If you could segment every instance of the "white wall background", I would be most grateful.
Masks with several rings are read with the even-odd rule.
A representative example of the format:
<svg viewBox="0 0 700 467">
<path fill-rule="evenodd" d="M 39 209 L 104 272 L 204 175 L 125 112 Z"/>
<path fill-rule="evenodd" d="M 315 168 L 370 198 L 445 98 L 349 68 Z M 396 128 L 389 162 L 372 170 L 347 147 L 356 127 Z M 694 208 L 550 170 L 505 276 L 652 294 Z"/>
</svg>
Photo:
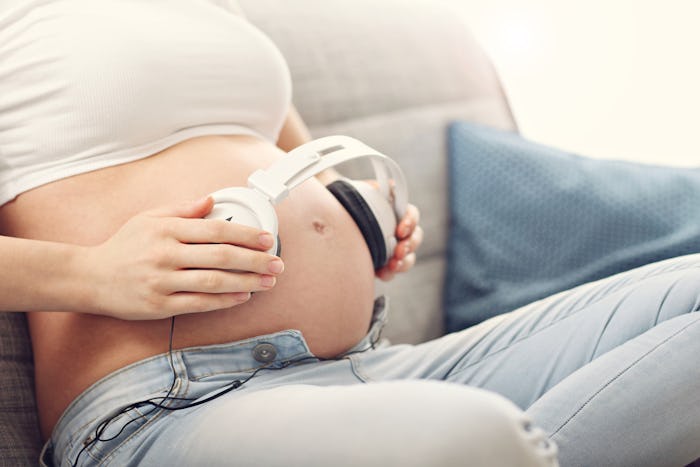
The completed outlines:
<svg viewBox="0 0 700 467">
<path fill-rule="evenodd" d="M 700 166 L 700 0 L 443 0 L 459 7 L 472 31 L 491 57 L 501 77 L 523 135 L 530 139 L 592 157 L 623 159 L 658 164 L 685 166 Z"/>
</svg>

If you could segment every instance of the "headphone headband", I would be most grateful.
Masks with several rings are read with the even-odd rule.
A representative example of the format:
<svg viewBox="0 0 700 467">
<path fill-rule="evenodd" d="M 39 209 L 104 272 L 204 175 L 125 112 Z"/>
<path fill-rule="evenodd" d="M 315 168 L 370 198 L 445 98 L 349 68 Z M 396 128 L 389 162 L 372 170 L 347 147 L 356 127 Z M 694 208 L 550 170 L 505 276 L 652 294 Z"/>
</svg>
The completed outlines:
<svg viewBox="0 0 700 467">
<path fill-rule="evenodd" d="M 254 171 L 248 179 L 248 186 L 257 190 L 266 196 L 274 205 L 286 197 L 289 191 L 308 179 L 329 168 L 348 161 L 358 159 L 369 159 L 372 163 L 381 193 L 388 199 L 394 196 L 394 209 L 399 218 L 403 217 L 407 206 L 408 198 L 405 178 L 398 164 L 388 157 L 357 140 L 346 136 L 328 136 L 304 144 L 291 151 L 267 169 Z M 389 183 L 393 179 L 393 188 Z"/>
</svg>

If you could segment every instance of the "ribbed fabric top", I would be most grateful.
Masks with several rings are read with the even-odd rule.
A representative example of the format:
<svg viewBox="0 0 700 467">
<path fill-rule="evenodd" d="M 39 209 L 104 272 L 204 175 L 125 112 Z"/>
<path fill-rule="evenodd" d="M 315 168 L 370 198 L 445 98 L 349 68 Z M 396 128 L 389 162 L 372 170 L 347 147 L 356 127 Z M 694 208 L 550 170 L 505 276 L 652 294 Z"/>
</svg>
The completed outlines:
<svg viewBox="0 0 700 467">
<path fill-rule="evenodd" d="M 189 138 L 211 134 L 249 134 L 276 141 L 292 98 L 289 71 L 283 58 L 271 41 L 239 15 L 234 4 L 224 0 L 0 0 L 0 205 L 37 186 L 69 176 L 146 157 Z"/>
</svg>

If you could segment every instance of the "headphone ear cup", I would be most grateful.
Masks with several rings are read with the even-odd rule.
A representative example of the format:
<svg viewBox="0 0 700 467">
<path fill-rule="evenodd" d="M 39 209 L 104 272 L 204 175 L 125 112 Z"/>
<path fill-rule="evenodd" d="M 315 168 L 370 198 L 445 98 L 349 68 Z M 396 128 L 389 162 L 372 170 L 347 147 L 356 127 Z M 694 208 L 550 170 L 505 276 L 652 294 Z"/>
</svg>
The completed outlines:
<svg viewBox="0 0 700 467">
<path fill-rule="evenodd" d="M 327 188 L 350 214 L 360 230 L 369 248 L 375 270 L 384 266 L 392 255 L 396 245 L 395 233 L 396 225 L 396 217 L 392 206 L 387 199 L 383 197 L 381 193 L 371 185 L 365 182 L 340 179 L 329 184 Z"/>
<path fill-rule="evenodd" d="M 222 219 L 232 222 L 245 225 L 267 231 L 272 233 L 275 243 L 267 252 L 274 255 L 279 255 L 281 248 L 278 233 L 278 221 L 274 208 L 267 198 L 256 190 L 243 187 L 233 187 L 220 190 L 211 194 L 214 201 L 214 205 L 211 211 L 205 218 L 212 219 Z"/>
</svg>

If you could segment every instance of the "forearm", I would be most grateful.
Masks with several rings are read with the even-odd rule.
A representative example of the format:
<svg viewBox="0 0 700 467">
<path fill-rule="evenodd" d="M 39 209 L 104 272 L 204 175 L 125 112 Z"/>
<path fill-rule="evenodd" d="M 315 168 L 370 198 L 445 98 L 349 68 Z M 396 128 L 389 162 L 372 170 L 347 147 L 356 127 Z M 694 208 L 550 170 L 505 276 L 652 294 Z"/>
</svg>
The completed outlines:
<svg viewBox="0 0 700 467">
<path fill-rule="evenodd" d="M 81 270 L 79 258 L 84 247 L 65 244 L 0 236 L 0 311 L 72 310 L 84 308 L 90 286 L 87 271 Z"/>
<path fill-rule="evenodd" d="M 279 135 L 277 143 L 277 146 L 284 151 L 288 152 L 312 139 L 308 128 L 295 108 L 292 106 L 289 111 Z"/>
</svg>

